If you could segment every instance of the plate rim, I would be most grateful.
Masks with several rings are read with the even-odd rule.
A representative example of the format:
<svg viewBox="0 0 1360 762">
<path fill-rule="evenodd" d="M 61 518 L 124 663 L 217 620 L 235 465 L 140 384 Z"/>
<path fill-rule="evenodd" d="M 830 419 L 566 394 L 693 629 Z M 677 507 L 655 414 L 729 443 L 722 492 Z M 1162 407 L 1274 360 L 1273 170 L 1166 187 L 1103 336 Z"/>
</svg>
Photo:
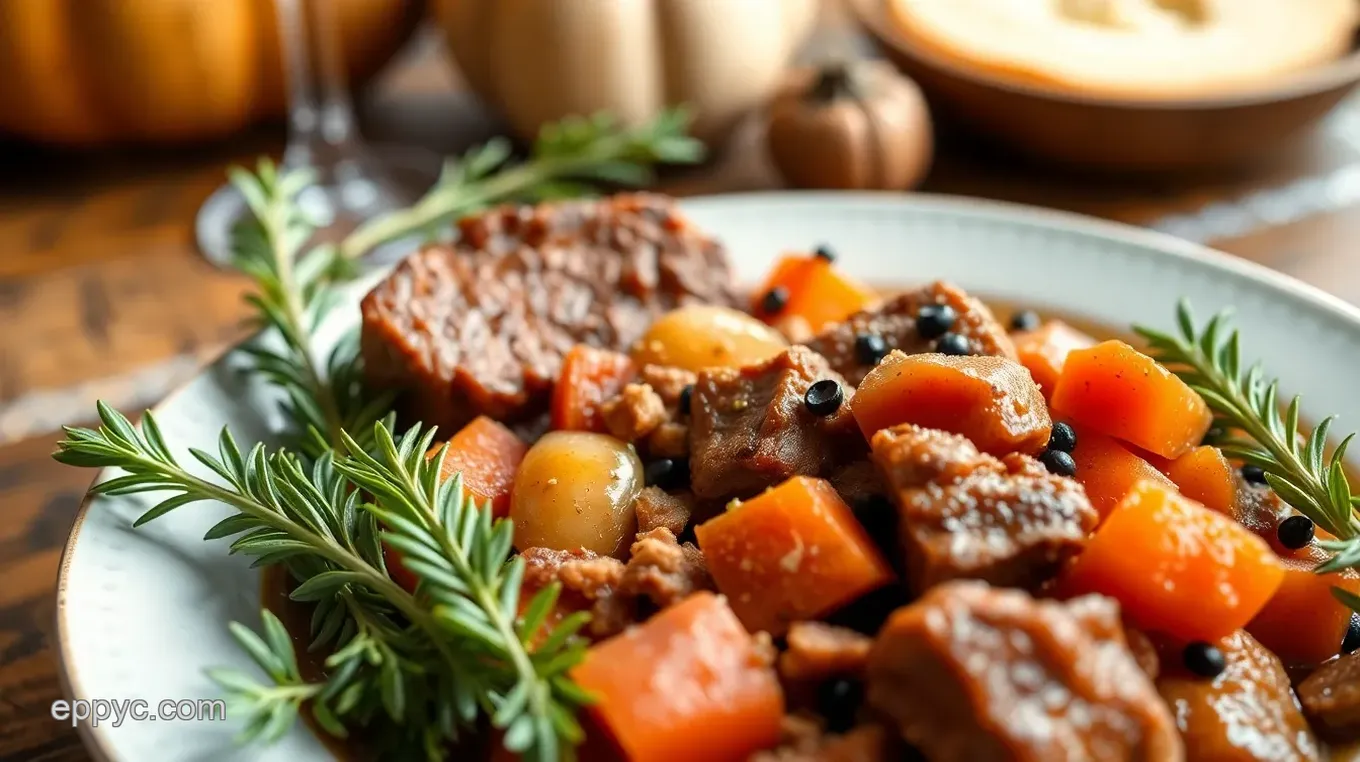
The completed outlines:
<svg viewBox="0 0 1360 762">
<path fill-rule="evenodd" d="M 937 193 L 866 191 L 812 191 L 778 190 L 724 193 L 679 197 L 675 200 L 683 214 L 696 207 L 792 203 L 813 205 L 866 204 L 936 209 L 1070 230 L 1124 242 L 1178 259 L 1204 263 L 1260 285 L 1279 290 L 1324 309 L 1360 333 L 1360 308 L 1315 286 L 1261 264 L 1165 233 L 1125 223 L 1078 213 L 1001 200 Z M 56 586 L 54 645 L 59 683 L 65 692 L 57 699 L 82 698 L 68 634 L 69 619 L 66 601 L 73 555 L 92 502 L 99 496 L 92 492 L 93 486 L 103 478 L 107 469 L 96 471 L 78 507 L 60 556 Z M 196 372 L 144 412 L 157 413 L 179 396 L 209 369 L 250 338 L 226 346 L 200 364 Z M 76 730 L 85 748 L 97 762 L 113 762 L 113 757 L 103 742 L 103 732 L 88 723 L 79 723 Z"/>
</svg>

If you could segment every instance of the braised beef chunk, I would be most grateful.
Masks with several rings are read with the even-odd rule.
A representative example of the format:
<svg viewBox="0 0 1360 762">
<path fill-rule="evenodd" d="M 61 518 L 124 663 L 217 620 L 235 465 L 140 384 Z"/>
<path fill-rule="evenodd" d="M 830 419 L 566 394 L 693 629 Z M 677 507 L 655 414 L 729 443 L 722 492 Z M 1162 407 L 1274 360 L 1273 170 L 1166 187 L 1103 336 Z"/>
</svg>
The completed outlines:
<svg viewBox="0 0 1360 762">
<path fill-rule="evenodd" d="M 674 534 L 665 528 L 657 528 L 645 534 L 639 534 L 631 549 L 631 555 L 619 583 L 620 590 L 627 595 L 647 598 L 659 608 L 674 605 L 698 590 L 713 590 L 714 586 L 701 551 L 691 543 L 678 544 Z"/>
<path fill-rule="evenodd" d="M 1244 631 L 1239 631 L 1216 644 L 1225 657 L 1226 667 L 1216 678 L 1206 678 L 1190 674 L 1178 660 L 1162 658 L 1163 673 L 1156 686 L 1176 718 L 1188 759 L 1228 762 L 1304 762 L 1320 759 L 1320 749 L 1292 691 L 1288 677 L 1278 658 Z"/>
<path fill-rule="evenodd" d="M 902 736 L 932 762 L 1047 762 L 1051 760 L 1109 760 L 1175 762 L 1186 758 L 1170 712 L 1127 649 L 1115 602 L 1093 595 L 1066 602 L 1036 600 L 1023 591 L 993 588 L 979 582 L 961 581 L 937 586 L 915 603 L 895 612 L 878 636 L 868 657 L 868 699 L 870 706 L 890 718 Z"/>
<path fill-rule="evenodd" d="M 749 496 L 796 475 L 817 476 L 831 471 L 857 441 L 862 452 L 862 438 L 846 404 L 823 416 L 810 411 L 804 396 L 817 381 L 829 380 L 840 384 L 846 403 L 853 393 L 841 376 L 830 369 L 825 359 L 804 347 L 796 346 L 765 363 L 737 369 L 713 368 L 700 373 L 692 394 L 690 434 L 691 485 L 700 498 L 714 499 Z"/>
<path fill-rule="evenodd" d="M 1036 587 L 1050 577 L 1064 561 L 1078 553 L 1099 519 L 1079 483 L 1054 475 L 1031 457 L 1012 453 L 1000 459 L 979 452 L 971 442 L 960 436 L 906 424 L 877 432 L 872 441 L 873 458 L 899 511 L 898 532 L 910 587 L 918 593 L 948 579 L 975 578 L 1003 586 Z"/>
<path fill-rule="evenodd" d="M 634 508 L 637 518 L 639 535 L 647 534 L 655 529 L 664 528 L 676 536 L 680 535 L 688 524 L 694 510 L 693 496 L 685 493 L 671 494 L 653 485 L 642 489 L 634 503 Z"/>
<path fill-rule="evenodd" d="M 1298 686 L 1298 693 L 1304 712 L 1316 730 L 1330 740 L 1338 742 L 1352 742 L 1360 739 L 1360 653 L 1353 653 L 1322 665 Z"/>
<path fill-rule="evenodd" d="M 874 724 L 859 725 L 842 734 L 829 733 L 814 719 L 790 714 L 783 719 L 781 744 L 776 749 L 755 753 L 747 762 L 898 762 L 902 757 L 892 736 L 883 726 Z"/>
<path fill-rule="evenodd" d="M 778 667 L 781 678 L 788 682 L 820 682 L 831 678 L 847 676 L 857 678 L 863 678 L 872 641 L 869 637 L 853 630 L 816 621 L 793 622 L 786 635 L 787 648 L 779 656 Z"/>
<path fill-rule="evenodd" d="M 878 495 L 884 494 L 884 483 L 872 461 L 867 459 L 850 463 L 830 474 L 829 480 L 842 498 L 848 505 L 855 506 Z"/>
<path fill-rule="evenodd" d="M 543 410 L 565 353 L 577 342 L 625 351 L 658 315 L 685 302 L 735 304 L 729 267 L 722 247 L 684 222 L 668 199 L 647 195 L 625 195 L 603 200 L 496 209 L 460 222 L 461 240 L 456 246 L 431 246 L 407 258 L 363 300 L 362 347 L 368 381 L 373 388 L 407 390 L 414 418 L 452 430 L 481 413 L 506 421 L 528 418 Z"/>
<path fill-rule="evenodd" d="M 923 288 L 897 296 L 872 309 L 859 313 L 825 330 L 806 345 L 827 358 L 833 368 L 857 386 L 874 364 L 856 350 L 856 339 L 863 334 L 882 337 L 887 350 L 898 349 L 908 354 L 936 352 L 936 337 L 924 338 L 916 329 L 916 318 L 922 307 L 929 305 L 948 305 L 956 315 L 948 332 L 966 339 L 969 354 L 1002 356 L 1016 359 L 1014 346 L 1006 331 L 984 304 L 957 287 L 945 282 L 936 282 Z"/>
<path fill-rule="evenodd" d="M 617 396 L 603 403 L 601 413 L 609 433 L 616 438 L 631 443 L 649 435 L 667 420 L 667 413 L 661 397 L 647 384 L 630 383 L 625 386 Z"/>
<path fill-rule="evenodd" d="M 520 555 L 527 564 L 521 590 L 521 605 L 525 605 L 532 596 L 553 582 L 562 584 L 557 609 L 568 611 L 591 611 L 592 617 L 585 633 L 595 639 L 602 639 L 618 633 L 635 620 L 635 606 L 632 600 L 618 593 L 625 569 L 624 564 L 613 558 L 599 556 L 588 550 L 565 551 L 535 547 L 526 549 Z"/>
</svg>

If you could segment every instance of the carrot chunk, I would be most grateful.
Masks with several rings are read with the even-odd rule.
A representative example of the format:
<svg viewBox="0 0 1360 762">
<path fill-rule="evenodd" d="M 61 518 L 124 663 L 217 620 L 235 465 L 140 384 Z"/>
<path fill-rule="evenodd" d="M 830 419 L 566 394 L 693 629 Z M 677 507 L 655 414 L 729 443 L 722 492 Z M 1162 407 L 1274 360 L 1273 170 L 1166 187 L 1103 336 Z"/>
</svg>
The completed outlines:
<svg viewBox="0 0 1360 762">
<path fill-rule="evenodd" d="M 1070 352 L 1051 396 L 1052 407 L 1056 413 L 1101 432 L 1118 438 L 1162 457 L 1175 459 L 1200 443 L 1212 422 L 1212 416 L 1204 400 L 1180 379 L 1152 359 L 1120 341 L 1106 341 L 1095 346 Z"/>
<path fill-rule="evenodd" d="M 747 628 L 781 635 L 792 621 L 815 619 L 894 579 L 891 569 L 856 518 L 828 481 L 807 477 L 795 477 L 696 527 L 696 536 L 718 590 L 728 596 L 732 608 Z"/>
<path fill-rule="evenodd" d="M 449 479 L 455 474 L 462 474 L 464 494 L 476 500 L 480 504 L 490 502 L 494 517 L 505 517 L 509 511 L 513 482 L 520 464 L 529 447 L 504 425 L 486 416 L 479 416 L 465 426 L 449 440 L 440 479 Z M 389 574 L 393 580 L 408 590 L 415 590 L 417 578 L 405 568 L 397 551 L 385 546 L 384 555 Z M 433 457 L 443 445 L 435 445 L 426 455 Z"/>
<path fill-rule="evenodd" d="M 480 416 L 469 423 L 449 440 L 442 471 L 443 479 L 461 473 L 465 492 L 480 502 L 490 501 L 495 518 L 508 515 L 511 498 L 511 491 L 518 468 L 529 447 L 504 425 L 486 416 Z M 438 451 L 437 447 L 431 451 L 431 456 Z"/>
<path fill-rule="evenodd" d="M 894 350 L 862 380 L 849 406 L 866 439 L 880 430 L 904 423 L 960 434 L 971 440 L 980 451 L 999 456 L 1014 452 L 1033 454 L 1043 449 L 1051 432 L 1051 419 L 1039 389 L 1024 367 L 1006 358 L 991 356 L 954 356 L 938 354 L 907 355 Z"/>
<path fill-rule="evenodd" d="M 556 430 L 574 430 L 607 433 L 600 410 L 602 403 L 616 394 L 636 375 L 634 365 L 627 355 L 578 343 L 564 357 L 561 373 L 552 393 L 550 414 L 552 428 Z"/>
<path fill-rule="evenodd" d="M 828 325 L 842 320 L 870 306 L 877 298 L 875 292 L 851 278 L 822 257 L 806 255 L 786 255 L 778 261 L 764 284 L 753 296 L 753 314 L 771 324 L 792 318 L 800 318 L 812 332 L 818 332 Z M 782 288 L 785 299 L 778 309 L 771 311 L 766 301 L 766 295 L 776 288 Z"/>
<path fill-rule="evenodd" d="M 1331 588 L 1335 586 L 1360 595 L 1360 576 L 1350 569 L 1342 573 L 1321 575 L 1312 570 L 1329 555 L 1315 544 L 1310 545 L 1281 559 L 1285 572 L 1280 587 L 1245 629 L 1278 656 L 1287 667 L 1313 667 L 1337 654 L 1350 622 L 1351 610 L 1333 596 Z"/>
<path fill-rule="evenodd" d="M 680 762 L 684 760 L 742 761 L 754 752 L 777 743 L 784 706 L 781 688 L 772 667 L 757 654 L 753 641 L 722 597 L 702 591 L 654 616 L 645 623 L 591 647 L 582 662 L 570 672 L 577 684 L 597 699 L 588 709 L 593 720 L 613 738 L 629 762 Z"/>
<path fill-rule="evenodd" d="M 1236 475 L 1232 467 L 1219 449 L 1212 446 L 1202 445 L 1167 463 L 1163 471 L 1169 479 L 1176 484 L 1183 495 L 1225 515 L 1231 515 L 1236 498 Z"/>
<path fill-rule="evenodd" d="M 1076 465 L 1075 477 L 1083 486 L 1092 505 L 1104 520 L 1140 481 L 1159 482 L 1169 487 L 1173 486 L 1171 480 L 1151 464 L 1114 438 L 1084 427 L 1076 426 L 1077 444 L 1071 454 Z"/>
<path fill-rule="evenodd" d="M 1074 350 L 1092 347 L 1097 343 L 1095 339 L 1059 320 L 1050 320 L 1038 329 L 1017 334 L 1013 337 L 1019 362 L 1027 368 L 1045 396 L 1051 396 L 1069 353 Z"/>
<path fill-rule="evenodd" d="M 1229 518 L 1187 499 L 1168 486 L 1154 482 L 1141 482 L 1124 498 L 1090 540 L 1085 551 L 1069 567 L 1059 587 L 1065 594 L 1102 593 L 1120 601 L 1124 613 L 1142 629 L 1162 632 L 1179 639 L 1213 641 L 1245 626 L 1266 604 L 1284 580 L 1284 569 L 1266 542 Z"/>
</svg>

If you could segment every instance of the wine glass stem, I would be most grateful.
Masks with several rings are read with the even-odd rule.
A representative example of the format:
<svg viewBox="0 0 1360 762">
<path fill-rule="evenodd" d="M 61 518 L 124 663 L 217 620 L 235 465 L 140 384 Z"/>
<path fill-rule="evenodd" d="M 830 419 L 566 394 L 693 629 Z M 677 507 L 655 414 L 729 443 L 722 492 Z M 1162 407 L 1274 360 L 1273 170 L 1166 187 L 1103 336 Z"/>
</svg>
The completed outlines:
<svg viewBox="0 0 1360 762">
<path fill-rule="evenodd" d="M 289 88 L 289 135 L 285 155 L 285 165 L 299 167 L 305 166 L 321 169 L 335 166 L 358 151 L 358 139 L 353 108 L 345 79 L 334 3 L 330 0 L 276 0 L 282 47 Z"/>
</svg>

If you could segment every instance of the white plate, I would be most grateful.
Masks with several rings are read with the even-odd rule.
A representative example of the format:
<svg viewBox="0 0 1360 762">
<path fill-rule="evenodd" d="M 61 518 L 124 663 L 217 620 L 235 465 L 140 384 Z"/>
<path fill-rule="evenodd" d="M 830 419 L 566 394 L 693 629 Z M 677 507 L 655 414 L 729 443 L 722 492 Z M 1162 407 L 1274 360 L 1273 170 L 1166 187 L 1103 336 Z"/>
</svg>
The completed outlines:
<svg viewBox="0 0 1360 762">
<path fill-rule="evenodd" d="M 1360 377 L 1360 311 L 1330 296 L 1255 265 L 1158 234 L 1075 216 L 1003 204 L 925 196 L 781 193 L 695 199 L 683 204 L 695 221 L 727 243 L 742 280 L 759 279 L 777 254 L 826 242 L 835 247 L 843 267 L 864 280 L 904 284 L 944 277 L 976 293 L 1122 327 L 1134 321 L 1171 328 L 1177 298 L 1187 296 L 1202 315 L 1226 306 L 1237 307 L 1246 357 L 1261 357 L 1291 393 L 1302 393 L 1308 418 L 1340 413 L 1342 429 L 1360 427 L 1360 400 L 1348 380 Z M 225 512 L 200 503 L 133 531 L 129 523 L 148 503 L 133 496 L 88 499 L 67 545 L 59 586 L 58 631 L 68 698 L 201 699 L 219 695 L 203 671 L 212 666 L 251 666 L 227 635 L 227 621 L 258 622 L 259 578 L 242 559 L 227 557 L 225 542 L 204 543 L 200 538 Z M 307 762 L 331 757 L 301 725 L 273 747 L 237 749 L 231 740 L 238 727 L 228 722 L 127 722 L 120 727 L 80 725 L 84 739 L 99 758 L 131 762 L 194 760 Z M 158 419 L 178 456 L 192 446 L 213 450 L 220 426 L 229 425 L 241 441 L 266 439 L 277 420 L 259 411 L 272 408 L 268 394 L 236 372 L 230 358 L 215 364 L 157 408 Z M 353 304 L 336 313 L 351 326 L 358 315 Z"/>
</svg>

